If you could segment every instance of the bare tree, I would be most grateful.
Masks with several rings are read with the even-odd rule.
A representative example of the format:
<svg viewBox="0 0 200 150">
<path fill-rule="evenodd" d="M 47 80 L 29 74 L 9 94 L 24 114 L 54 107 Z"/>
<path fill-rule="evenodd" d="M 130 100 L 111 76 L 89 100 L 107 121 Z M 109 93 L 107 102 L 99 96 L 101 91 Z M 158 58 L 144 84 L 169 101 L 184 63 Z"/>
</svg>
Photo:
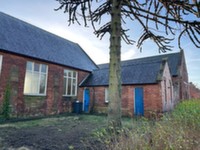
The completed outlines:
<svg viewBox="0 0 200 150">
<path fill-rule="evenodd" d="M 129 38 L 130 30 L 123 27 L 127 20 L 134 22 L 138 22 L 141 26 L 143 30 L 143 32 L 137 41 L 138 48 L 142 48 L 142 44 L 149 39 L 153 41 L 158 46 L 159 52 L 164 52 L 172 50 L 171 41 L 175 39 L 169 37 L 176 34 L 179 30 L 177 39 L 179 48 L 181 49 L 181 38 L 184 36 L 188 36 L 191 41 L 196 47 L 200 48 L 200 19 L 199 21 L 200 13 L 200 4 L 199 0 L 139 0 L 141 1 L 133 0 L 55 0 L 60 3 L 60 7 L 57 10 L 63 9 L 65 13 L 67 13 L 69 24 L 74 23 L 81 24 L 81 20 L 83 20 L 84 25 L 87 26 L 90 24 L 93 28 L 97 37 L 102 38 L 106 33 L 110 34 L 110 60 L 109 83 L 109 95 L 108 124 L 114 127 L 121 127 L 121 71 L 120 66 L 121 44 L 121 38 L 128 44 L 132 44 L 136 42 Z M 103 18 L 110 18 L 107 23 L 102 24 L 101 22 Z M 165 34 L 158 32 L 154 32 L 159 30 L 163 30 Z"/>
</svg>

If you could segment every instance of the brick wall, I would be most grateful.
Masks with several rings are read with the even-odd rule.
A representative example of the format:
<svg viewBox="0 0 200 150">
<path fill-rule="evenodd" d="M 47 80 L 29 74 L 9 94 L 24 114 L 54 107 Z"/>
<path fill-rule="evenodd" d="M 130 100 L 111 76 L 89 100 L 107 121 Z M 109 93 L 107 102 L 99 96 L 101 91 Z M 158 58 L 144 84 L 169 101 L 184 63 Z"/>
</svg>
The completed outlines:
<svg viewBox="0 0 200 150">
<path fill-rule="evenodd" d="M 160 91 L 161 91 L 161 85 L 159 84 L 154 84 L 150 85 L 134 85 L 136 86 L 130 85 L 122 86 L 122 115 L 127 116 L 134 116 L 134 88 L 137 87 L 143 87 L 144 95 L 144 108 L 145 114 L 147 117 L 150 113 L 154 112 L 152 113 L 162 112 L 162 99 Z M 78 90 L 82 91 L 79 93 L 83 93 L 84 89 L 86 88 L 90 90 L 90 111 L 93 111 L 99 113 L 107 113 L 108 102 L 107 104 L 105 101 L 105 88 L 107 88 L 107 86 L 102 86 L 100 87 L 83 87 Z M 82 102 L 83 100 L 83 95 L 82 94 L 79 98 Z"/>
<path fill-rule="evenodd" d="M 162 101 L 163 111 L 166 112 L 164 111 L 169 111 L 173 109 L 175 101 L 174 103 L 174 96 L 175 98 L 174 91 L 172 81 L 172 80 L 169 68 L 168 63 L 166 63 L 163 71 L 163 75 L 161 83 L 161 89 Z"/>
<path fill-rule="evenodd" d="M 161 81 L 156 84 L 136 85 L 123 85 L 122 88 L 122 104 L 121 102 L 122 108 L 122 114 L 125 116 L 134 116 L 134 105 L 135 94 L 134 92 L 136 87 L 141 87 L 143 88 L 144 108 L 144 115 L 147 116 L 156 114 L 162 112 L 168 111 L 172 109 L 174 105 L 174 96 L 173 91 L 172 80 L 168 65 L 167 63 L 164 63 L 162 67 L 163 71 L 162 69 Z M 90 111 L 92 111 L 100 113 L 107 113 L 108 102 L 107 104 L 105 101 L 105 88 L 109 88 L 106 86 L 102 86 L 100 87 L 90 87 L 80 88 L 80 93 L 79 98 L 82 102 L 84 98 L 82 94 L 85 88 L 89 89 L 90 93 Z"/>
<path fill-rule="evenodd" d="M 25 74 L 26 63 L 25 59 L 21 57 L 8 54 L 0 53 L 0 55 L 3 55 L 2 68 L 0 78 L 0 104 L 2 104 L 3 96 L 5 89 L 5 88 L 9 81 L 11 85 L 11 102 L 10 102 L 12 106 L 12 113 L 19 114 L 24 112 L 24 106 L 23 91 L 24 82 Z"/>
<path fill-rule="evenodd" d="M 73 97 L 63 97 L 63 73 L 64 69 L 68 69 L 73 70 L 73 69 L 58 65 L 40 61 L 24 57 L 6 53 L 0 52 L 0 55 L 3 55 L 3 59 L 2 68 L 0 76 L 0 105 L 2 104 L 3 96 L 5 89 L 6 85 L 10 80 L 11 86 L 11 99 L 12 113 L 18 115 L 31 115 L 52 114 L 64 112 L 71 112 L 71 108 L 73 100 L 76 100 L 79 94 L 79 89 L 77 92 L 77 96 Z M 34 62 L 48 65 L 47 87 L 46 96 L 29 96 L 23 94 L 24 87 L 24 83 L 26 68 L 26 61 L 30 61 Z M 78 85 L 88 74 L 88 72 L 80 71 L 81 70 L 76 70 L 78 73 Z"/>
<path fill-rule="evenodd" d="M 189 86 L 190 92 L 190 98 L 193 99 L 200 99 L 200 89 L 196 87 L 193 83 L 190 83 L 190 88 Z"/>
<path fill-rule="evenodd" d="M 84 89 L 89 89 L 90 93 L 90 104 L 89 108 L 90 112 L 106 113 L 108 104 L 106 103 L 105 102 L 105 88 L 108 88 L 105 86 L 101 87 L 83 87 L 79 88 L 79 94 L 78 99 L 84 103 L 84 102 L 83 98 L 84 100 L 83 92 L 84 94 Z M 97 107 L 101 108 L 97 110 Z"/>
<path fill-rule="evenodd" d="M 161 88 L 160 84 L 155 84 L 157 85 L 146 85 L 144 88 L 144 107 L 146 114 L 148 114 L 152 112 L 154 113 L 155 111 L 155 113 L 160 112 L 162 112 L 162 101 L 161 92 Z"/>
</svg>

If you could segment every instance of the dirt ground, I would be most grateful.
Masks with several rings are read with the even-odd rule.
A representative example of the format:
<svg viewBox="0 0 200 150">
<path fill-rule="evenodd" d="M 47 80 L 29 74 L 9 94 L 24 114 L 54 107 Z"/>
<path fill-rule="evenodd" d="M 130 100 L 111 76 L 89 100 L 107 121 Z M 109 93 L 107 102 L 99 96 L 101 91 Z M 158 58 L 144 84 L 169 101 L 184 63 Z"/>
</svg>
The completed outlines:
<svg viewBox="0 0 200 150">
<path fill-rule="evenodd" d="M 19 122 L 6 124 L 0 124 L 0 149 L 3 150 L 65 150 L 72 149 L 70 150 L 79 149 L 105 149 L 101 143 L 96 139 L 93 133 L 97 128 L 105 126 L 105 120 L 100 118 L 97 119 L 93 117 L 89 116 L 89 117 L 80 115 L 82 116 L 73 116 L 54 118 L 48 118 L 36 120 Z"/>
</svg>

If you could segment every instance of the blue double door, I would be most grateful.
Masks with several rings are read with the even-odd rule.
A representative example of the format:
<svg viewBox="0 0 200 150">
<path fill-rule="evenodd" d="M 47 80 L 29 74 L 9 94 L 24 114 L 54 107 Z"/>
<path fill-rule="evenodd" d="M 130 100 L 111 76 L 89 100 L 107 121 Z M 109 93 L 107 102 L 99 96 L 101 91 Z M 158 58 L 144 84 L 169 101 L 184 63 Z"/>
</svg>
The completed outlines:
<svg viewBox="0 0 200 150">
<path fill-rule="evenodd" d="M 144 114 L 144 107 L 143 92 L 143 88 L 141 87 L 136 87 L 134 90 L 135 95 L 134 98 L 134 115 L 139 116 L 143 116 Z"/>
</svg>

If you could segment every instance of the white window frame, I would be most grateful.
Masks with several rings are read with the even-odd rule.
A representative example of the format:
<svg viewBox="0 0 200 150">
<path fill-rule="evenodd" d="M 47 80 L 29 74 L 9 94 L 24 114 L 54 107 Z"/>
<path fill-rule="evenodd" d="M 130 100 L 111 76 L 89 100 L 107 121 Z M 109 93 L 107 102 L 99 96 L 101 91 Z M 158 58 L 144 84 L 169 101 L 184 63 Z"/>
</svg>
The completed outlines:
<svg viewBox="0 0 200 150">
<path fill-rule="evenodd" d="M 4 56 L 0 55 L 0 73 L 1 75 L 2 65 L 3 57 Z"/>
<path fill-rule="evenodd" d="M 72 96 L 77 96 L 78 79 L 78 73 L 77 71 L 64 69 L 64 79 L 63 84 L 64 82 L 63 89 L 63 96 L 74 97 Z M 68 89 L 69 85 L 68 87 L 69 80 L 71 80 L 71 85 L 70 89 L 71 87 L 70 93 L 68 93 Z M 75 85 L 75 93 L 73 93 L 73 85 Z M 68 75 L 71 74 L 71 76 Z M 64 88 L 65 86 L 66 88 L 66 89 Z M 74 76 L 75 73 L 75 78 Z M 75 84 L 74 82 L 75 79 Z M 66 79 L 66 83 L 65 81 Z"/>
<path fill-rule="evenodd" d="M 109 92 L 108 88 L 105 88 L 105 103 L 108 103 L 109 101 Z"/>
<path fill-rule="evenodd" d="M 26 72 L 24 82 L 24 95 L 29 95 L 42 96 L 46 96 L 47 85 L 48 73 L 48 65 L 39 63 L 36 63 L 31 61 L 27 61 L 26 66 Z M 39 83 L 37 89 L 39 90 L 35 93 L 29 93 L 27 92 L 26 94 L 25 90 L 25 86 L 26 82 L 25 83 L 27 72 L 31 73 L 33 75 L 37 73 L 39 74 Z M 40 93 L 40 87 L 41 77 L 42 75 L 46 75 L 45 84 L 45 86 L 44 93 Z M 38 72 L 34 71 L 34 65 L 37 64 L 39 65 L 39 70 Z M 46 73 L 42 72 L 42 65 L 45 65 L 46 67 Z M 27 64 L 30 63 L 31 63 L 31 70 L 28 70 L 27 68 Z M 33 84 L 32 82 L 31 84 Z"/>
</svg>

